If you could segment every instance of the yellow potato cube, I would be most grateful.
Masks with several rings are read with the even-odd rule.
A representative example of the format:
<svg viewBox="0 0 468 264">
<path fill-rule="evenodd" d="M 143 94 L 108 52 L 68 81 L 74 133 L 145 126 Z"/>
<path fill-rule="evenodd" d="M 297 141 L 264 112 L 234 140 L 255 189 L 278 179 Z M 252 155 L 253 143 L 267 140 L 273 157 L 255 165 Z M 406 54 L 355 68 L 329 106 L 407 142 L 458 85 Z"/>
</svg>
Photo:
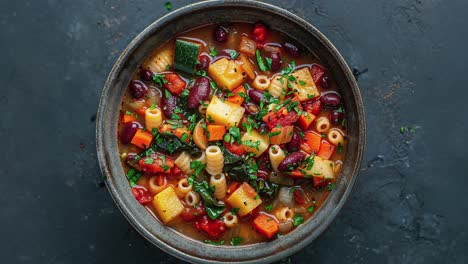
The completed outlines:
<svg viewBox="0 0 468 264">
<path fill-rule="evenodd" d="M 152 203 L 159 218 L 164 224 L 168 223 L 179 215 L 183 211 L 184 207 L 182 203 L 179 199 L 173 187 L 169 186 L 155 196 Z"/>
<path fill-rule="evenodd" d="M 322 175 L 325 179 L 333 179 L 335 176 L 333 170 L 334 162 L 332 161 L 323 159 L 318 156 L 314 156 L 314 163 L 311 169 L 309 170 L 305 169 L 307 168 L 307 164 L 305 164 L 305 168 L 303 168 L 306 173 L 309 177 Z"/>
<path fill-rule="evenodd" d="M 239 216 L 244 216 L 249 213 L 262 203 L 261 199 L 256 192 L 248 183 L 244 182 L 238 189 L 231 194 L 231 196 L 225 201 L 233 208 L 239 208 L 238 212 Z"/>
<path fill-rule="evenodd" d="M 213 96 L 211 101 L 207 108 L 206 116 L 208 124 L 216 124 L 223 125 L 229 127 L 233 127 L 238 125 L 240 121 L 244 114 L 245 110 L 242 106 L 229 102 L 220 100 L 217 96 Z"/>
<path fill-rule="evenodd" d="M 241 140 L 242 142 L 242 146 L 245 151 L 253 153 L 258 157 L 265 151 L 268 149 L 269 145 L 269 139 L 268 135 L 263 135 L 256 131 L 257 130 L 253 130 L 249 133 L 247 132 L 242 136 Z"/>
<path fill-rule="evenodd" d="M 219 87 L 224 90 L 225 89 L 232 90 L 238 87 L 243 81 L 243 76 L 242 74 L 243 70 L 240 63 L 233 60 L 228 60 L 227 58 L 223 58 L 211 64 L 208 69 L 208 73 L 212 79 L 216 82 Z"/>
<path fill-rule="evenodd" d="M 292 88 L 295 93 L 298 97 L 301 102 L 304 101 L 308 100 L 314 97 L 320 96 L 319 92 L 311 75 L 309 68 L 305 67 L 291 73 L 295 77 L 295 81 L 291 82 Z"/>
</svg>

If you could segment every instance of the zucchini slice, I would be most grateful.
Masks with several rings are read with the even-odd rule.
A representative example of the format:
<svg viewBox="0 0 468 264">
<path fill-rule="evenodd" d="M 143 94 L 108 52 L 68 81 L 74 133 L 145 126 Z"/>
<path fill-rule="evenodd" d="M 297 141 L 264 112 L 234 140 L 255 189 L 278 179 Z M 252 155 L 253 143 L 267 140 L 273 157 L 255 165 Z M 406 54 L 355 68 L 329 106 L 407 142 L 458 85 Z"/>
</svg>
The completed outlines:
<svg viewBox="0 0 468 264">
<path fill-rule="evenodd" d="M 175 69 L 192 75 L 195 71 L 195 67 L 198 62 L 198 57 L 200 50 L 200 44 L 183 40 L 177 39 L 175 43 L 174 68 Z"/>
</svg>

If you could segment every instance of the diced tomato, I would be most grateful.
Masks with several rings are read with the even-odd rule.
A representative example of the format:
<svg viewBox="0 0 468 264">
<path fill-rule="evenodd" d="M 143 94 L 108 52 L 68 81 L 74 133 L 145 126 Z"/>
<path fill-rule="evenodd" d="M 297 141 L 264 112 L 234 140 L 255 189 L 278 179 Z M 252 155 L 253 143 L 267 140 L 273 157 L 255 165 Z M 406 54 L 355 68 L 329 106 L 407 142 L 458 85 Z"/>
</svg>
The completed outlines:
<svg viewBox="0 0 468 264">
<path fill-rule="evenodd" d="M 172 74 L 166 74 L 165 77 L 166 81 L 167 79 L 167 83 L 164 84 L 165 88 L 167 88 L 172 94 L 176 95 L 180 95 L 183 91 L 186 85 L 186 83 L 179 75 L 170 73 Z"/>
<path fill-rule="evenodd" d="M 219 220 L 220 219 L 215 220 L 209 219 L 206 215 L 201 218 L 196 220 L 194 223 L 194 227 L 198 229 L 199 230 L 204 231 L 210 238 L 215 239 L 221 237 L 227 229 L 223 221 Z"/>
<path fill-rule="evenodd" d="M 147 204 L 153 200 L 151 195 L 147 189 L 143 187 L 132 187 L 132 192 L 136 199 L 140 204 L 145 205 Z"/>
<path fill-rule="evenodd" d="M 305 203 L 305 199 L 302 193 L 298 190 L 294 190 L 293 192 L 293 196 L 296 203 L 296 204 L 300 205 L 303 205 Z"/>
<path fill-rule="evenodd" d="M 335 146 L 325 140 L 323 140 L 320 147 L 319 151 L 317 152 L 317 156 L 318 156 L 324 159 L 331 159 L 329 158 L 333 155 L 335 148 Z"/>
<path fill-rule="evenodd" d="M 256 175 L 257 175 L 258 178 L 263 179 L 267 179 L 269 175 L 270 174 L 266 171 L 262 170 L 258 170 Z"/>
<path fill-rule="evenodd" d="M 256 23 L 252 32 L 252 34 L 255 40 L 259 42 L 264 42 L 267 34 L 267 29 L 265 25 L 261 23 Z"/>
<path fill-rule="evenodd" d="M 257 231 L 266 237 L 270 239 L 279 231 L 279 225 L 277 221 L 273 218 L 265 214 L 260 214 L 254 219 L 253 224 L 254 226 Z"/>
<path fill-rule="evenodd" d="M 321 66 L 317 64 L 315 64 L 312 66 L 311 73 L 312 77 L 315 83 L 318 84 L 322 79 L 325 75 L 327 71 L 326 70 L 326 69 Z"/>
<path fill-rule="evenodd" d="M 310 112 L 314 115 L 318 115 L 321 111 L 322 107 L 321 102 L 318 97 L 315 99 L 311 100 L 304 103 L 303 107 L 305 111 Z"/>
<path fill-rule="evenodd" d="M 171 176 L 176 177 L 181 175 L 182 173 L 182 171 L 176 166 L 174 166 L 171 170 Z"/>
<path fill-rule="evenodd" d="M 242 85 L 240 85 L 240 86 L 233 90 L 232 93 L 235 94 L 231 96 L 226 99 L 226 101 L 239 105 L 243 105 L 242 104 L 244 101 L 244 97 L 247 95 L 245 87 Z"/>
<path fill-rule="evenodd" d="M 146 110 L 148 107 L 146 106 L 144 106 L 136 110 L 137 114 L 140 116 L 144 117 L 145 115 Z"/>
<path fill-rule="evenodd" d="M 223 141 L 224 145 L 228 151 L 235 155 L 242 156 L 244 154 L 244 150 L 242 146 L 242 145 L 235 143 L 237 142 L 230 143 L 226 143 L 228 142 Z"/>
<path fill-rule="evenodd" d="M 303 144 L 307 146 L 307 148 L 302 148 L 302 146 L 301 145 L 301 149 L 305 151 L 309 154 L 310 154 L 313 152 L 317 153 L 319 150 L 321 146 L 321 135 L 320 135 L 315 132 L 311 131 L 307 131 L 304 135 Z"/>
<path fill-rule="evenodd" d="M 123 114 L 122 117 L 122 122 L 124 123 L 128 123 L 136 120 L 136 116 L 133 114 Z"/>
<path fill-rule="evenodd" d="M 182 219 L 188 222 L 192 221 L 205 215 L 206 215 L 204 207 L 200 204 L 196 207 L 185 207 L 181 214 L 179 215 L 183 218 Z"/>
<path fill-rule="evenodd" d="M 315 176 L 314 174 L 313 179 L 313 186 L 317 188 L 322 187 L 327 185 L 330 181 L 329 179 L 326 179 L 322 176 Z"/>
<path fill-rule="evenodd" d="M 226 192 L 227 194 L 227 196 L 229 196 L 236 190 L 237 190 L 238 187 L 239 189 L 240 183 L 238 182 L 232 182 L 228 187 Z"/>
<path fill-rule="evenodd" d="M 277 111 L 271 111 L 263 117 L 263 121 L 267 124 L 270 130 L 278 126 L 278 125 L 282 127 L 291 125 L 295 123 L 299 118 L 299 116 L 295 110 L 290 111 L 289 112 L 285 106 Z M 301 103 L 297 105 L 298 110 L 302 110 L 302 108 Z"/>
<path fill-rule="evenodd" d="M 171 158 L 167 157 L 164 156 L 164 161 L 161 155 L 152 155 L 149 157 L 143 158 L 139 160 L 138 164 L 140 165 L 142 171 L 148 174 L 165 173 L 169 173 L 174 166 L 174 162 Z"/>
<path fill-rule="evenodd" d="M 288 173 L 286 173 L 284 174 L 292 178 L 304 178 L 304 174 L 298 169 L 294 169 L 294 170 Z"/>
</svg>

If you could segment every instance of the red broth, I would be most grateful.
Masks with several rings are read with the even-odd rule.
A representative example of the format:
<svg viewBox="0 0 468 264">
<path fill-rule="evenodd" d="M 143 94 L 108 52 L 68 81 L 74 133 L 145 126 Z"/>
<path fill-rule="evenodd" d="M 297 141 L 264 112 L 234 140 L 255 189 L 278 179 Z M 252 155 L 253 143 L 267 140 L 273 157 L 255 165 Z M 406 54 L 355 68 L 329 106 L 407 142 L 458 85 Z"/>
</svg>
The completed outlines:
<svg viewBox="0 0 468 264">
<path fill-rule="evenodd" d="M 280 239 L 310 218 L 321 206 L 333 188 L 341 169 L 346 145 L 346 122 L 343 104 L 335 83 L 322 63 L 311 52 L 291 41 L 285 36 L 262 24 L 235 23 L 228 25 L 208 25 L 178 35 L 154 51 L 140 66 L 129 85 L 123 100 L 118 128 L 119 148 L 123 167 L 136 199 L 154 215 L 155 219 L 195 239 L 213 244 L 242 245 Z"/>
</svg>

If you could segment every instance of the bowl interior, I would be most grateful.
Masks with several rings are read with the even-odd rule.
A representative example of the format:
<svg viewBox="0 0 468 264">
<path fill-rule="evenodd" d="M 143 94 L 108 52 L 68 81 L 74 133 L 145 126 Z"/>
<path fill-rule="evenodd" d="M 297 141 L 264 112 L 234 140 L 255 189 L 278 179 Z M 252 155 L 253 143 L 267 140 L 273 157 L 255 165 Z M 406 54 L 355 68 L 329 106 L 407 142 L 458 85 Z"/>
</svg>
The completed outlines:
<svg viewBox="0 0 468 264">
<path fill-rule="evenodd" d="M 153 23 L 135 38 L 118 59 L 111 72 L 102 94 L 97 117 L 97 148 L 100 165 L 105 176 L 108 188 L 117 204 L 123 213 L 136 229 L 151 242 L 170 254 L 191 262 L 251 262 L 255 261 L 270 262 L 283 258 L 297 251 L 312 241 L 329 225 L 344 203 L 354 183 L 363 153 L 365 141 L 365 123 L 361 99 L 357 85 L 348 67 L 341 56 L 332 45 L 319 31 L 303 20 L 286 11 L 267 4 L 254 1 L 207 1 L 185 7 L 175 11 Z M 288 235 L 270 242 L 234 247 L 208 245 L 190 238 L 162 224 L 134 199 L 120 162 L 117 141 L 117 125 L 121 103 L 127 84 L 139 65 L 153 50 L 177 34 L 205 24 L 237 22 L 251 22 L 264 21 L 268 26 L 285 34 L 313 52 L 328 68 L 330 73 L 338 85 L 345 102 L 348 128 L 346 155 L 342 172 L 333 190 L 324 204 L 313 217 Z"/>
</svg>

